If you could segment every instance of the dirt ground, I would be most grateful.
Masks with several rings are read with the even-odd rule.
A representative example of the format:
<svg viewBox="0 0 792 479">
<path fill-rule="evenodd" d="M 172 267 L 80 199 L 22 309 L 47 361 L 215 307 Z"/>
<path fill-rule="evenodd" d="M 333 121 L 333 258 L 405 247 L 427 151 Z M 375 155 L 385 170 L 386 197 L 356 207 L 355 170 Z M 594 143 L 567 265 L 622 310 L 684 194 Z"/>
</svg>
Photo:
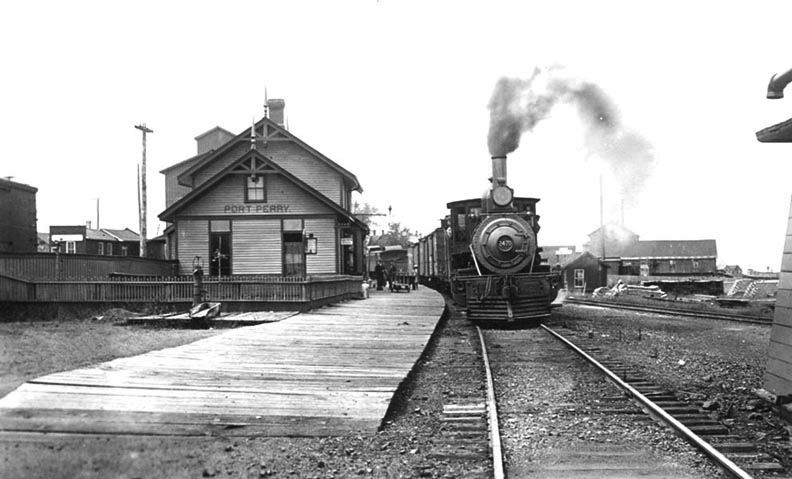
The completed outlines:
<svg viewBox="0 0 792 479">
<path fill-rule="evenodd" d="M 712 418 L 719 420 L 730 428 L 731 432 L 759 445 L 759 449 L 774 457 L 787 468 L 792 468 L 792 443 L 786 426 L 753 391 L 762 387 L 763 374 L 766 366 L 770 332 L 770 326 L 719 320 L 699 319 L 570 305 L 566 305 L 554 314 L 551 326 L 591 332 L 593 338 L 614 356 L 644 371 L 647 377 L 657 384 L 677 393 L 679 397 L 697 404 L 705 404 Z"/>
</svg>

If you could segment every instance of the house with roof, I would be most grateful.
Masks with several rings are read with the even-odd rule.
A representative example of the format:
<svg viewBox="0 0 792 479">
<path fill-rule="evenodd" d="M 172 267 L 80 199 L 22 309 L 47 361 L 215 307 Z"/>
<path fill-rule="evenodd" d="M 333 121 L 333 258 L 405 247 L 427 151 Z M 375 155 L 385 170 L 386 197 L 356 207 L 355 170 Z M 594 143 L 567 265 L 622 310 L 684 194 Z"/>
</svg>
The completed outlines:
<svg viewBox="0 0 792 479">
<path fill-rule="evenodd" d="M 216 127 L 196 137 L 197 154 L 160 172 L 165 175 L 166 208 L 158 217 L 168 224 L 165 233 L 167 257 L 179 261 L 180 274 L 192 274 L 195 265 L 201 265 L 208 275 L 266 274 L 273 275 L 363 274 L 363 241 L 368 230 L 365 224 L 352 215 L 352 191 L 363 191 L 356 176 L 284 128 L 284 101 L 270 99 L 268 103 L 269 114 L 238 134 Z"/>
<path fill-rule="evenodd" d="M 110 229 L 106 228 L 92 229 L 87 225 L 63 225 L 61 226 L 50 226 L 49 234 L 51 251 L 68 254 L 84 254 L 104 256 L 139 256 L 139 244 L 140 238 L 139 234 L 127 228 L 121 229 Z"/>
<path fill-rule="evenodd" d="M 620 256 L 614 260 L 619 275 L 649 276 L 702 275 L 712 275 L 717 274 L 716 262 L 717 258 L 716 240 L 711 239 L 703 240 L 678 240 L 638 241 L 625 247 L 621 252 Z"/>
<path fill-rule="evenodd" d="M 725 265 L 722 269 L 724 275 L 729 277 L 740 278 L 744 275 L 742 269 L 739 265 Z"/>
</svg>

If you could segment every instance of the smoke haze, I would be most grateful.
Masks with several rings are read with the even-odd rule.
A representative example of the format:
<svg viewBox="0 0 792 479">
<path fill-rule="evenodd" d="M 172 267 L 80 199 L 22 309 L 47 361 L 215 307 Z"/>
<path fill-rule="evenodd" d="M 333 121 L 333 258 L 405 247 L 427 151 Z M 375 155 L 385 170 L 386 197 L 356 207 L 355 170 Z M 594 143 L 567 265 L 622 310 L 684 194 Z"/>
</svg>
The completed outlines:
<svg viewBox="0 0 792 479">
<path fill-rule="evenodd" d="M 595 157 L 609 168 L 619 183 L 620 192 L 625 200 L 633 202 L 654 168 L 654 158 L 651 144 L 639 134 L 623 127 L 617 107 L 597 84 L 568 76 L 561 67 L 544 70 L 536 69 L 529 79 L 502 78 L 497 82 L 489 105 L 491 120 L 488 138 L 489 151 L 492 156 L 501 156 L 509 154 L 518 148 L 522 134 L 533 130 L 538 123 L 545 119 L 555 105 L 562 101 L 576 106 L 581 119 L 586 127 L 584 134 L 588 157 Z"/>
</svg>

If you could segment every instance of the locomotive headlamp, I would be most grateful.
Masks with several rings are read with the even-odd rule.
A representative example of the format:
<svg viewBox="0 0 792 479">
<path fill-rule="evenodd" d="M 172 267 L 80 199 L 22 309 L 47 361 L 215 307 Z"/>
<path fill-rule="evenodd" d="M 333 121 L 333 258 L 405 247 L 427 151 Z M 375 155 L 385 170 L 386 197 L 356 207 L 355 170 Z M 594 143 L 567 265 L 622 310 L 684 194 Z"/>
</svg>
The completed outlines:
<svg viewBox="0 0 792 479">
<path fill-rule="evenodd" d="M 513 197 L 513 192 L 511 188 L 507 186 L 503 185 L 498 185 L 492 189 L 491 193 L 491 197 L 494 203 L 498 206 L 504 207 L 509 205 L 512 201 Z"/>
</svg>

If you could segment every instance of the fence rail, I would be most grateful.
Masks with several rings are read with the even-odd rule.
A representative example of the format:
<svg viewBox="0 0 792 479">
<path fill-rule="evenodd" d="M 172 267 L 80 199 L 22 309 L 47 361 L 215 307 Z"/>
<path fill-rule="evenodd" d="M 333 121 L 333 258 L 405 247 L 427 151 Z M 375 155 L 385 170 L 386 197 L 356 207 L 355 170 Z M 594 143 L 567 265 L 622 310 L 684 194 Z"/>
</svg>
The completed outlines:
<svg viewBox="0 0 792 479">
<path fill-rule="evenodd" d="M 0 274 L 0 301 L 21 302 L 191 302 L 193 297 L 193 278 L 189 276 L 161 277 L 117 277 L 101 280 L 89 280 L 33 281 Z M 302 277 L 254 276 L 205 277 L 203 281 L 204 298 L 208 301 L 231 302 L 271 302 L 304 303 L 359 293 L 361 288 L 360 278 L 346 275 L 314 275 Z"/>
</svg>

